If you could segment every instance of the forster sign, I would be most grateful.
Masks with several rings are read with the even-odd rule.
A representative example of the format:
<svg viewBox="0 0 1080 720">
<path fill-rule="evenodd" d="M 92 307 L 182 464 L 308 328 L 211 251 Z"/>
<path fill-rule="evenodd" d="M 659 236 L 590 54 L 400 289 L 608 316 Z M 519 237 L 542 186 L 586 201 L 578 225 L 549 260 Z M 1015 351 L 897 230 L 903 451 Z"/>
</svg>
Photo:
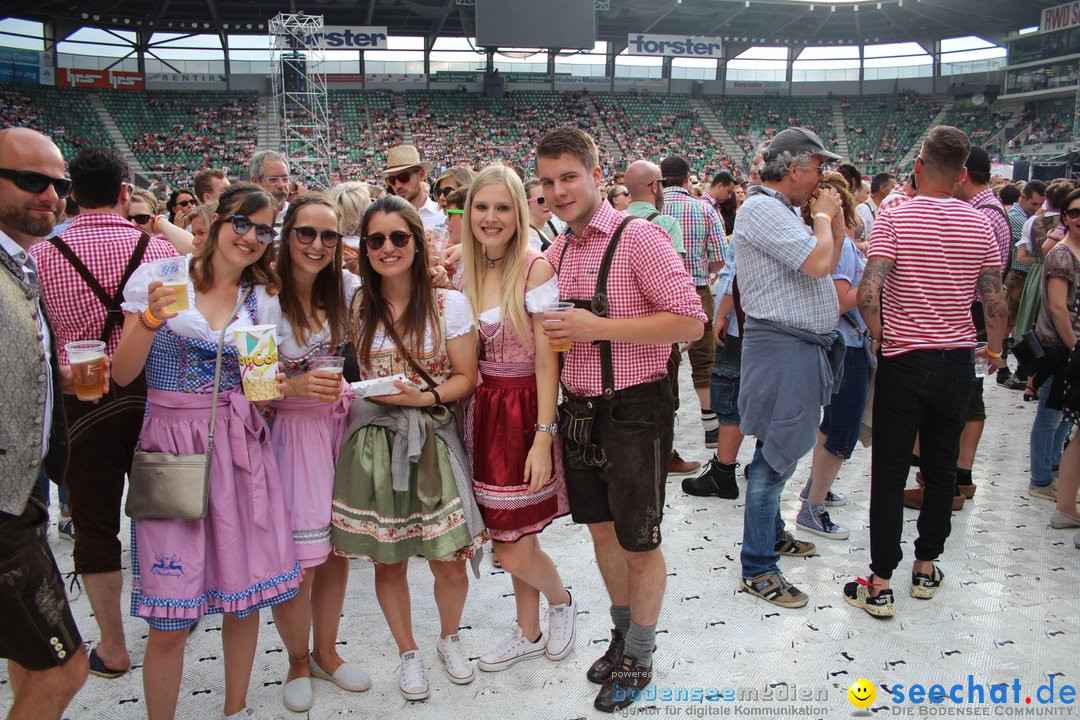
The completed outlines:
<svg viewBox="0 0 1080 720">
<path fill-rule="evenodd" d="M 325 26 L 321 32 L 313 35 L 307 46 L 316 47 L 327 50 L 387 50 L 387 27 Z"/>
<path fill-rule="evenodd" d="M 715 37 L 662 35 L 643 34 L 629 34 L 627 53 L 631 55 L 643 55 L 716 59 L 722 58 L 721 45 L 721 38 Z"/>
</svg>

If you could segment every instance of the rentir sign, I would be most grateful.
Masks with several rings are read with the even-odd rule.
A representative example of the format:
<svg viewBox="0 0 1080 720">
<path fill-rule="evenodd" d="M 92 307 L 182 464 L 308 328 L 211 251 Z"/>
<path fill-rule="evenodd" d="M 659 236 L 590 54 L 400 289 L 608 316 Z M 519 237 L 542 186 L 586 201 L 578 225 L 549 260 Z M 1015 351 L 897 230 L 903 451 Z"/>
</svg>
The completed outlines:
<svg viewBox="0 0 1080 720">
<path fill-rule="evenodd" d="M 1059 30 L 1080 25 L 1080 2 L 1074 2 L 1043 9 L 1041 18 L 1040 31 L 1045 32 Z"/>
<path fill-rule="evenodd" d="M 627 53 L 631 55 L 644 55 L 701 58 L 721 58 L 721 38 L 717 37 L 684 36 L 666 35 L 637 34 L 629 34 Z"/>
<path fill-rule="evenodd" d="M 387 27 L 325 26 L 321 33 L 314 34 L 308 43 L 308 47 L 317 47 L 328 50 L 345 50 L 349 49 L 366 50 L 387 50 Z"/>
</svg>

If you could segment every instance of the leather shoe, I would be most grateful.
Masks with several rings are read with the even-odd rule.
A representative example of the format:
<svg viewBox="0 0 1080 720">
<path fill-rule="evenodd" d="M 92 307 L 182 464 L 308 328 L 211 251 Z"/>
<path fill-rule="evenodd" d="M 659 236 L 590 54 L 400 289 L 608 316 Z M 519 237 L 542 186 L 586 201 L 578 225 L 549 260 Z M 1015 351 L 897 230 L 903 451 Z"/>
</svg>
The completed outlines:
<svg viewBox="0 0 1080 720">
<path fill-rule="evenodd" d="M 957 491 L 967 499 L 972 499 L 976 491 L 976 485 L 972 484 L 957 484 Z M 921 488 L 925 485 L 925 481 L 921 472 L 917 470 L 915 478 L 917 483 Z"/>
<path fill-rule="evenodd" d="M 904 489 L 904 503 L 905 507 L 916 509 L 921 509 L 923 504 L 924 492 L 923 487 Z M 966 498 L 963 494 L 954 496 L 952 504 L 952 510 L 957 511 L 963 509 Z"/>
<path fill-rule="evenodd" d="M 669 459 L 667 473 L 670 475 L 685 475 L 696 471 L 700 468 L 701 464 L 697 462 L 683 460 L 676 450 L 672 450 Z"/>
<path fill-rule="evenodd" d="M 598 684 L 603 684 L 609 681 L 613 673 L 622 661 L 625 641 L 623 634 L 617 629 L 613 628 L 611 632 L 611 640 L 604 654 L 591 665 L 587 672 L 588 681 Z"/>
<path fill-rule="evenodd" d="M 652 682 L 652 667 L 639 664 L 634 658 L 624 655 L 621 663 L 612 674 L 610 680 L 603 685 L 594 701 L 594 707 L 601 712 L 611 713 L 624 708 L 641 697 L 641 692 Z"/>
</svg>

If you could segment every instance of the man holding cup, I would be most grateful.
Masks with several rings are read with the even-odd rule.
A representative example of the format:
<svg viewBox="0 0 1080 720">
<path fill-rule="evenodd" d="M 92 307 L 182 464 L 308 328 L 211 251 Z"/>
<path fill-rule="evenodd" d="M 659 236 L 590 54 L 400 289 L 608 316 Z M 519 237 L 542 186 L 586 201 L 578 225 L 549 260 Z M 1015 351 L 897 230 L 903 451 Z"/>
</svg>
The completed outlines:
<svg viewBox="0 0 1080 720">
<path fill-rule="evenodd" d="M 560 299 L 574 304 L 575 308 L 544 313 L 543 326 L 551 347 L 571 346 L 565 353 L 561 378 L 566 396 L 559 415 L 569 501 L 574 522 L 588 524 L 602 575 L 611 600 L 612 640 L 605 654 L 590 667 L 586 677 L 602 686 L 593 705 L 606 713 L 626 707 L 639 694 L 616 691 L 646 687 L 651 681 L 656 627 L 665 588 L 666 570 L 660 547 L 666 468 L 673 437 L 673 408 L 667 369 L 672 343 L 699 339 L 707 320 L 692 281 L 666 233 L 651 223 L 619 213 L 602 200 L 598 150 L 592 138 L 577 128 L 563 127 L 548 132 L 537 147 L 537 172 L 548 206 L 568 226 L 554 241 L 546 256 L 557 269 Z"/>
<path fill-rule="evenodd" d="M 85 148 L 69 163 L 73 195 L 81 210 L 61 236 L 34 245 L 30 252 L 38 266 L 45 307 L 54 324 L 58 348 L 78 341 L 98 341 L 105 344 L 104 355 L 110 359 L 117 346 L 123 324 L 120 302 L 126 280 L 139 264 L 176 256 L 176 251 L 164 238 L 148 236 L 127 220 L 130 191 L 130 170 L 124 158 L 112 148 Z M 123 585 L 121 570 L 120 512 L 125 483 L 141 428 L 146 398 L 145 382 L 141 378 L 127 387 L 110 387 L 95 405 L 67 395 L 63 400 L 70 428 L 71 460 L 64 481 L 68 490 L 76 530 L 75 571 L 82 576 L 102 639 L 90 654 L 90 672 L 111 679 L 126 673 L 131 664 L 123 632 L 120 602 Z M 60 350 L 60 365 L 71 363 L 66 350 Z"/>
</svg>

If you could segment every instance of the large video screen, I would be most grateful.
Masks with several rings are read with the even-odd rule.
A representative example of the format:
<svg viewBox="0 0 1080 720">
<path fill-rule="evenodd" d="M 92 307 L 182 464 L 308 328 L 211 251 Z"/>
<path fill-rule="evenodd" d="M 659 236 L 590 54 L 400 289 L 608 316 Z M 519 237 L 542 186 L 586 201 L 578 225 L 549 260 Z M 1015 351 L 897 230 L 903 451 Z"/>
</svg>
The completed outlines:
<svg viewBox="0 0 1080 720">
<path fill-rule="evenodd" d="M 596 19 L 593 0 L 475 0 L 476 45 L 490 47 L 562 48 L 571 49 L 590 49 L 594 46 L 596 37 Z"/>
</svg>

